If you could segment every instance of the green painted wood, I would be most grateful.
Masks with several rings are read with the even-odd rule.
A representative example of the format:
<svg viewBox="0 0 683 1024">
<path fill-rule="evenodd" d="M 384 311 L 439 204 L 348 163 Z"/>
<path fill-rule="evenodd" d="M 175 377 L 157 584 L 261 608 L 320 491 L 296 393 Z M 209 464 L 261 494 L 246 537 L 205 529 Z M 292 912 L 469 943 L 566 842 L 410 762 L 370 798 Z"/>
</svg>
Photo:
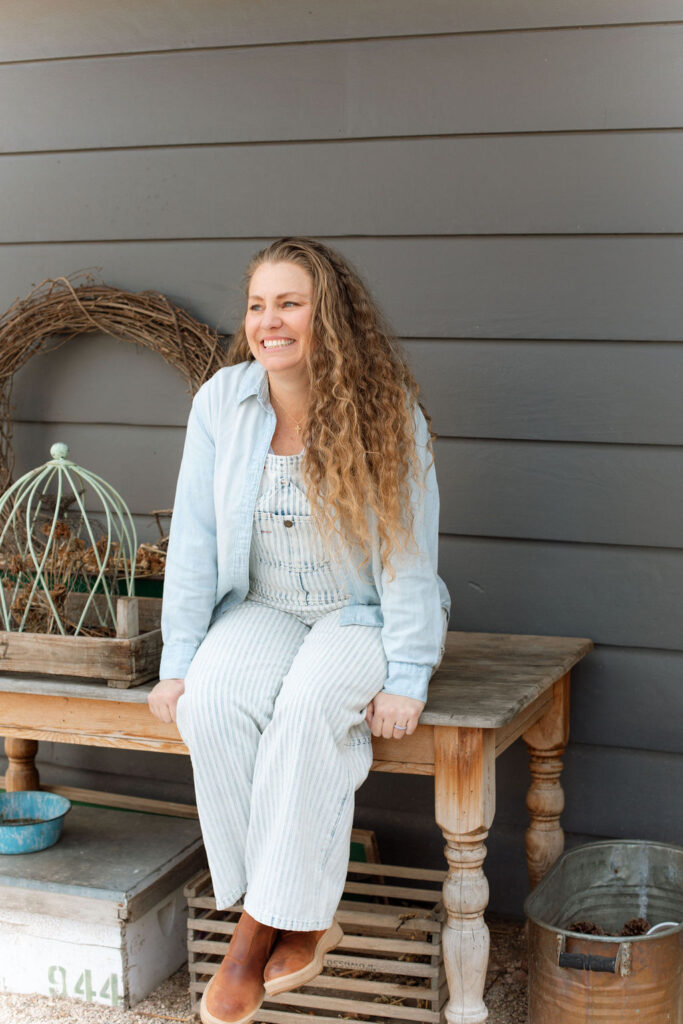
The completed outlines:
<svg viewBox="0 0 683 1024">
<path fill-rule="evenodd" d="M 329 0 L 313 8 L 308 0 L 291 0 L 285 5 L 279 0 L 232 0 L 229 5 L 218 5 L 212 0 L 194 0 L 192 6 L 169 5 L 162 0 L 121 0 L 114 7 L 105 1 L 69 0 L 56 10 L 50 0 L 5 0 L 0 19 L 0 61 L 31 60 L 98 53 L 116 53 L 183 48 L 248 45 L 320 39 L 463 32 L 485 32 L 527 28 L 600 25 L 682 20 L 681 0 L 574 0 L 570 6 L 563 0 L 487 0 L 486 4 L 456 3 L 451 0 L 421 0 L 418 8 L 412 0 L 366 0 L 361 4 L 350 4 L 344 0 Z"/>
<path fill-rule="evenodd" d="M 249 46 L 226 50 L 192 50 L 0 65 L 0 86 L 3 152 L 108 147 L 390 137 L 394 136 L 559 131 L 591 131 L 680 127 L 683 72 L 679 58 L 683 36 L 681 23 L 556 31 L 513 32 L 374 39 L 267 47 Z M 284 113 L 279 102 L 286 73 L 287 107 Z"/>
</svg>

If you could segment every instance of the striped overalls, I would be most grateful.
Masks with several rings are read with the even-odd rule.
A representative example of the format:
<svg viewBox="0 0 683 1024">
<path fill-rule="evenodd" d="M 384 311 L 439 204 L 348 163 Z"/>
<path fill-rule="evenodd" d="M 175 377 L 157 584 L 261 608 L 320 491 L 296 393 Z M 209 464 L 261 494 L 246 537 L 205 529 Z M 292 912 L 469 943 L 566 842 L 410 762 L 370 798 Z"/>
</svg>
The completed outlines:
<svg viewBox="0 0 683 1024">
<path fill-rule="evenodd" d="M 378 626 L 339 625 L 340 609 L 350 600 L 312 522 L 301 469 L 301 455 L 279 457 L 271 452 L 267 458 L 255 508 L 250 556 L 250 589 L 245 601 L 225 612 L 211 625 L 188 670 L 177 714 L 178 728 L 191 753 L 199 814 L 218 908 L 231 906 L 246 892 L 244 908 L 261 923 L 284 929 L 315 930 L 330 926 L 345 883 L 356 790 L 366 778 L 372 762 L 371 733 L 364 716 L 368 702 L 382 689 L 388 669 Z"/>
</svg>

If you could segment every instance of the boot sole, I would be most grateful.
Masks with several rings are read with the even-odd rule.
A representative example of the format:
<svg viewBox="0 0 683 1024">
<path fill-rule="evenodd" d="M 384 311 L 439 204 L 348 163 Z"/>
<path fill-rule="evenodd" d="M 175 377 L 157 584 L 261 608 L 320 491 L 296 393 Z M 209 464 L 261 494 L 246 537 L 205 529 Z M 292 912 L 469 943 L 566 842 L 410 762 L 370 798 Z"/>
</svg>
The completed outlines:
<svg viewBox="0 0 683 1024">
<path fill-rule="evenodd" d="M 296 988 L 312 980 L 322 971 L 324 955 L 336 947 L 343 937 L 344 933 L 336 919 L 332 925 L 318 941 L 311 961 L 299 970 L 264 982 L 266 996 L 276 995 Z"/>
<path fill-rule="evenodd" d="M 223 1018 L 216 1017 L 209 1012 L 206 1006 L 207 998 L 209 990 L 214 978 L 212 977 L 207 984 L 203 994 L 200 1006 L 200 1019 L 203 1024 L 249 1024 L 260 1007 L 262 1003 L 263 999 L 245 1016 L 228 1022 Z"/>
</svg>

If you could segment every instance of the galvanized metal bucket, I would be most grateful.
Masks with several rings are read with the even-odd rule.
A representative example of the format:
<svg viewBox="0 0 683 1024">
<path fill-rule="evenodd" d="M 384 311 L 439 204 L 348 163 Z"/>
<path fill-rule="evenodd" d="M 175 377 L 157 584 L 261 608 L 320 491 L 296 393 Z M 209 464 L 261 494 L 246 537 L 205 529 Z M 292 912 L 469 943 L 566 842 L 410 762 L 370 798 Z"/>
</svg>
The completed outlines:
<svg viewBox="0 0 683 1024">
<path fill-rule="evenodd" d="M 526 900 L 529 958 L 529 1024 L 683 1024 L 683 847 L 642 841 L 605 841 L 576 848 L 563 855 Z M 637 917 L 645 918 L 652 926 L 669 921 L 669 925 L 648 935 L 620 937 L 624 922 Z M 590 920 L 602 926 L 607 935 L 581 935 L 567 929 L 569 923 Z"/>
</svg>

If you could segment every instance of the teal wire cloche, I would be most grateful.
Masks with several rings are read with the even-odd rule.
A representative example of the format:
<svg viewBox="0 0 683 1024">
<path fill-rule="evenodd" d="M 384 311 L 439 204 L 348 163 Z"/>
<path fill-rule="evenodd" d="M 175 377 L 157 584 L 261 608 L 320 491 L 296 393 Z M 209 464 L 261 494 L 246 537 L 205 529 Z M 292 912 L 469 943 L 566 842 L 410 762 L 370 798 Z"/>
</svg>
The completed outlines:
<svg viewBox="0 0 683 1024">
<path fill-rule="evenodd" d="M 65 635 L 116 633 L 116 597 L 133 596 L 137 538 L 130 510 L 119 493 L 100 476 L 71 462 L 67 445 L 58 441 L 50 449 L 51 460 L 25 474 L 0 496 L 0 610 L 3 630 L 56 633 Z"/>
</svg>

